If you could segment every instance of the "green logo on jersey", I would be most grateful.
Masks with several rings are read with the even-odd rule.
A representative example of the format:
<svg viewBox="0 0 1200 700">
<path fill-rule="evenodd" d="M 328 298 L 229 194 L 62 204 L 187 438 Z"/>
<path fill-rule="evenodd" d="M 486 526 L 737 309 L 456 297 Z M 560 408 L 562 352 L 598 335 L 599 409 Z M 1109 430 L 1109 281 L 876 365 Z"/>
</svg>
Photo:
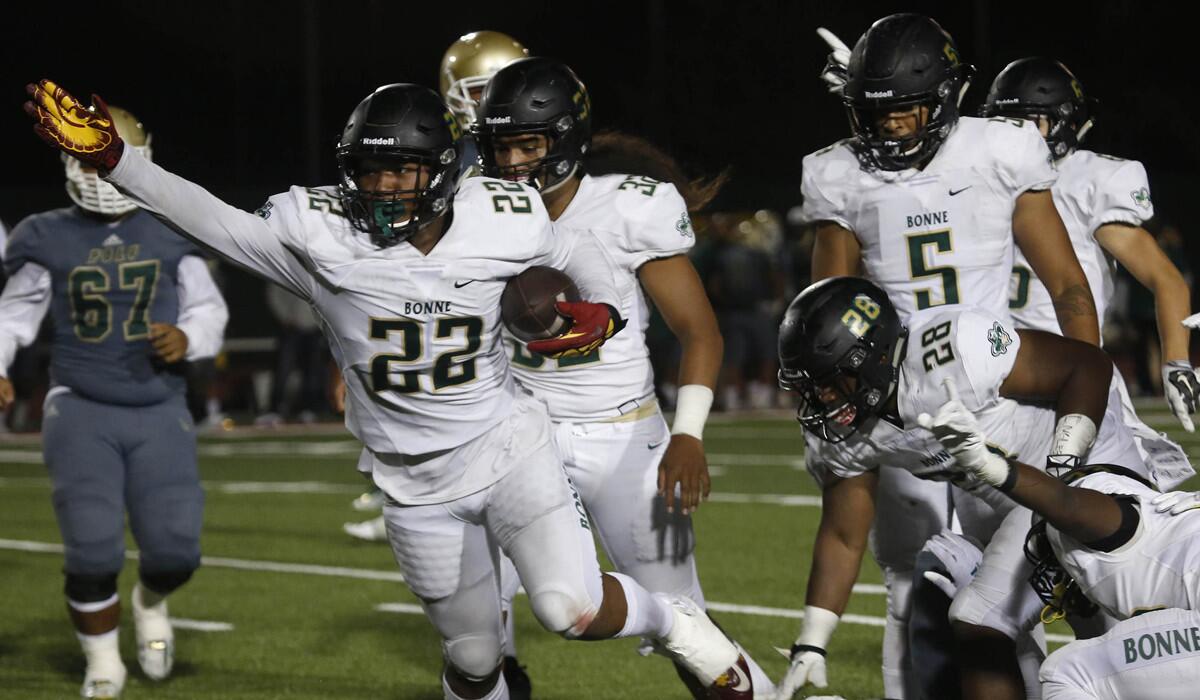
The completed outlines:
<svg viewBox="0 0 1200 700">
<path fill-rule="evenodd" d="M 678 220 L 675 225 L 676 230 L 684 237 L 691 237 L 694 235 L 690 219 L 686 211 L 685 211 Z"/>
<path fill-rule="evenodd" d="M 1130 193 L 1134 202 L 1140 207 L 1147 210 L 1151 209 L 1151 200 L 1149 191 L 1144 187 Z"/>
<path fill-rule="evenodd" d="M 1012 338 L 998 322 L 994 322 L 992 327 L 987 334 L 987 338 L 991 345 L 991 353 L 993 357 L 998 357 L 999 355 L 1006 354 L 1008 348 L 1012 342 Z"/>
</svg>

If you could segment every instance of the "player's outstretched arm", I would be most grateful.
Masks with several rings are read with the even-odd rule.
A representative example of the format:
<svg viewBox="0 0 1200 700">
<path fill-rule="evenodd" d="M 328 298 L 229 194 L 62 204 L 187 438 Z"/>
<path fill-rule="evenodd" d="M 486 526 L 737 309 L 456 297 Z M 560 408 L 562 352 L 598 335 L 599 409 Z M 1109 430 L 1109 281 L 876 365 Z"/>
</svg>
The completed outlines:
<svg viewBox="0 0 1200 700">
<path fill-rule="evenodd" d="M 809 683 L 819 688 L 827 687 L 826 650 L 857 578 L 875 509 L 875 490 L 878 480 L 877 473 L 872 471 L 858 476 L 830 481 L 823 486 L 821 519 L 815 541 L 806 599 L 805 616 L 800 633 L 791 649 L 789 669 L 778 687 L 778 700 L 787 700 Z"/>
<path fill-rule="evenodd" d="M 1015 241 L 1030 263 L 1033 270 L 1046 287 L 1052 300 L 1059 324 L 1065 336 L 1099 345 L 1099 323 L 1092 292 L 1069 239 L 1069 235 L 1054 205 L 1050 190 L 1025 191 L 1018 198 L 1013 212 L 1012 227 Z"/>
<path fill-rule="evenodd" d="M 1004 493 L 1017 503 L 1043 516 L 1051 525 L 1082 543 L 1096 542 L 1112 536 L 1121 528 L 1123 516 L 1120 504 L 1113 496 L 1089 489 L 1072 487 L 1026 464 L 1001 457 L 988 449 L 987 440 L 976 418 L 960 401 L 952 378 L 944 382 L 947 398 L 934 417 L 924 413 L 918 417 L 919 424 L 930 431 L 954 458 L 956 466 Z"/>
<path fill-rule="evenodd" d="M 263 218 L 230 206 L 201 187 L 167 171 L 143 158 L 135 149 L 125 149 L 103 100 L 93 94 L 93 107 L 86 108 L 60 86 L 47 79 L 26 87 L 30 99 L 23 107 L 34 122 L 34 131 L 48 144 L 96 169 L 139 206 L 163 218 L 178 232 L 210 248 L 231 261 L 284 286 L 305 299 L 311 296 L 313 282 L 296 255 L 286 250 L 279 236 Z"/>
<path fill-rule="evenodd" d="M 1164 390 L 1168 404 L 1183 427 L 1189 432 L 1195 431 L 1191 415 L 1200 407 L 1200 382 L 1191 363 L 1188 350 L 1189 333 L 1182 323 L 1191 313 L 1190 290 L 1183 276 L 1159 246 L 1152 235 L 1140 226 L 1112 223 L 1100 226 L 1095 233 L 1096 241 L 1154 295 L 1163 364 L 1162 373 Z"/>
<path fill-rule="evenodd" d="M 702 433 L 710 409 L 723 355 L 723 341 L 714 312 L 707 299 L 702 281 L 687 256 L 680 254 L 644 263 L 638 270 L 639 280 L 681 345 L 682 352 L 678 380 L 679 391 L 670 444 L 659 466 L 658 489 L 670 513 L 674 511 L 676 484 L 680 489 L 681 508 L 684 515 L 694 511 L 702 500 L 709 496 L 711 485 L 702 439 Z"/>
</svg>

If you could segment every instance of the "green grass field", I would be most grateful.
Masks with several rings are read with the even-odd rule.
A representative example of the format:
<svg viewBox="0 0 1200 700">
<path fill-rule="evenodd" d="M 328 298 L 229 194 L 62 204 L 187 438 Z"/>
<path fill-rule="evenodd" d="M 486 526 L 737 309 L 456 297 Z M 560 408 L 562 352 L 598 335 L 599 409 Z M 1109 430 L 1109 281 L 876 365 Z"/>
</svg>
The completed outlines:
<svg viewBox="0 0 1200 700">
<path fill-rule="evenodd" d="M 137 671 L 128 608 L 123 619 L 122 649 L 130 674 L 124 698 L 441 698 L 439 641 L 400 579 L 387 545 L 353 541 L 341 531 L 342 522 L 366 518 L 349 507 L 363 483 L 353 468 L 359 445 L 345 433 L 330 429 L 323 434 L 278 431 L 238 432 L 202 438 L 200 467 L 208 496 L 203 539 L 205 565 L 171 602 L 171 615 L 178 619 L 176 672 L 167 683 L 152 684 Z M 771 647 L 789 645 L 797 631 L 818 509 L 812 500 L 818 491 L 801 466 L 800 427 L 790 418 L 780 415 L 713 420 L 705 437 L 714 476 L 713 498 L 700 509 L 696 519 L 700 577 L 713 612 L 776 679 L 784 672 L 786 662 Z M 0 584 L 5 606 L 0 622 L 0 698 L 69 698 L 77 695 L 84 665 L 64 608 L 58 534 L 37 439 L 0 439 Z M 541 630 L 521 598 L 516 622 L 520 656 L 534 681 L 537 698 L 688 698 L 666 659 L 636 655 L 636 640 L 572 644 Z M 879 570 L 869 560 L 829 652 L 830 691 L 851 699 L 880 697 L 879 654 L 884 606 Z M 1144 405 L 1143 419 L 1182 441 L 1196 459 L 1200 441 L 1181 431 L 1159 402 Z M 127 598 L 137 570 L 131 561 L 121 579 L 121 595 Z"/>
</svg>

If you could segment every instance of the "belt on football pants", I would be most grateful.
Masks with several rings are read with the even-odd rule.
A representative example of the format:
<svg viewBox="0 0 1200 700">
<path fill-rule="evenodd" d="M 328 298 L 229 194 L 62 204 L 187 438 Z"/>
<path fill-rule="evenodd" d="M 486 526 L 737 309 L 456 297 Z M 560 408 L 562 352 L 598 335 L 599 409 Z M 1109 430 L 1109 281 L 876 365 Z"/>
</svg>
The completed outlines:
<svg viewBox="0 0 1200 700">
<path fill-rule="evenodd" d="M 616 410 L 618 414 L 612 417 L 600 419 L 595 422 L 607 423 L 636 421 L 654 415 L 658 410 L 657 398 L 652 396 L 641 400 L 630 400 L 618 406 Z"/>
</svg>

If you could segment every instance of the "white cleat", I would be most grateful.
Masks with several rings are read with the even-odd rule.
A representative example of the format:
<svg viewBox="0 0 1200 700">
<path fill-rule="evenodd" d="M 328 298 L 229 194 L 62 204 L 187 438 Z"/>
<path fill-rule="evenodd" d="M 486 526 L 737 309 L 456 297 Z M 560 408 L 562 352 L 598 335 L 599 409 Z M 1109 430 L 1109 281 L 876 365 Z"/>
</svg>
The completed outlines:
<svg viewBox="0 0 1200 700">
<path fill-rule="evenodd" d="M 86 672 L 84 682 L 80 690 L 80 697 L 90 699 L 114 699 L 120 697 L 126 678 L 126 670 L 123 664 L 103 669 L 99 669 L 89 666 Z"/>
<path fill-rule="evenodd" d="M 142 590 L 140 581 L 135 587 L 132 597 L 138 663 L 143 672 L 149 680 L 160 681 L 170 676 L 174 661 L 174 644 L 173 631 L 168 617 L 166 601 L 162 600 L 157 605 L 146 607 L 142 605 Z"/>
<path fill-rule="evenodd" d="M 381 510 L 387 497 L 381 489 L 372 489 L 361 494 L 352 501 L 352 506 L 355 511 L 366 512 Z"/>
<path fill-rule="evenodd" d="M 371 520 L 360 522 L 348 522 L 343 524 L 343 529 L 348 535 L 361 540 L 372 542 L 387 541 L 386 527 L 383 515 Z"/>
<path fill-rule="evenodd" d="M 723 633 L 693 601 L 685 597 L 662 597 L 672 607 L 674 620 L 671 632 L 658 641 L 668 656 L 692 673 L 702 684 L 720 697 L 753 697 L 749 673 L 736 645 Z"/>
</svg>

